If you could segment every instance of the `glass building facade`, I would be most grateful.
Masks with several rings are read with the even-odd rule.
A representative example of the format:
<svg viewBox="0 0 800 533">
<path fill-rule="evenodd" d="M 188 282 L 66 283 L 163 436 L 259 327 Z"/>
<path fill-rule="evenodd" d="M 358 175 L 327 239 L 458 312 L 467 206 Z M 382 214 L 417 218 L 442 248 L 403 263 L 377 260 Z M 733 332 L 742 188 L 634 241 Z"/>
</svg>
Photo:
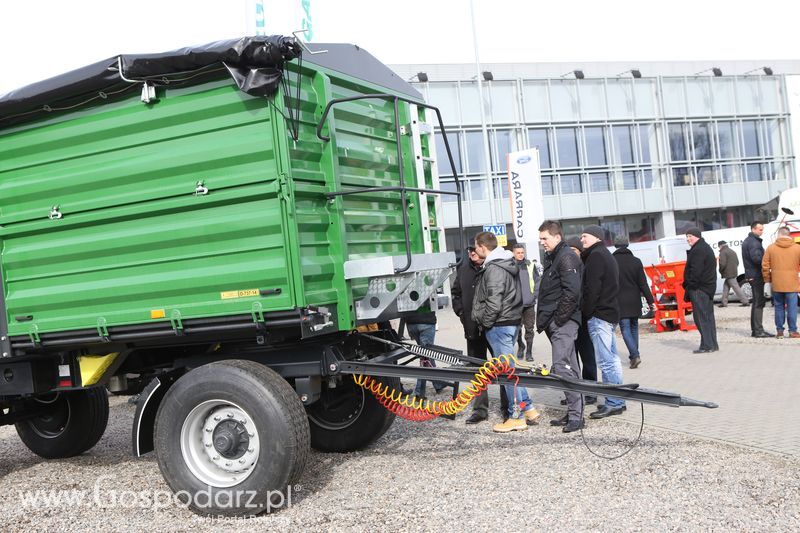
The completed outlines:
<svg viewBox="0 0 800 533">
<path fill-rule="evenodd" d="M 432 81 L 414 84 L 431 104 L 440 107 L 455 161 L 455 170 L 463 185 L 465 225 L 474 233 L 484 224 L 511 222 L 506 175 L 506 153 L 536 146 L 540 155 L 545 216 L 562 221 L 568 235 L 577 234 L 584 225 L 600 223 L 607 231 L 608 240 L 622 233 L 632 241 L 649 240 L 679 233 L 694 224 L 706 229 L 743 226 L 755 218 L 772 218 L 774 213 L 757 212 L 759 207 L 789 187 L 796 186 L 784 75 L 713 76 L 613 77 L 574 79 L 566 78 L 492 80 L 483 82 L 483 107 L 476 80 Z M 452 171 L 445 155 L 442 132 L 437 131 L 438 170 L 443 189 L 455 190 Z M 453 197 L 444 197 L 446 227 L 458 226 Z M 484 145 L 481 106 L 488 136 L 488 151 Z"/>
</svg>

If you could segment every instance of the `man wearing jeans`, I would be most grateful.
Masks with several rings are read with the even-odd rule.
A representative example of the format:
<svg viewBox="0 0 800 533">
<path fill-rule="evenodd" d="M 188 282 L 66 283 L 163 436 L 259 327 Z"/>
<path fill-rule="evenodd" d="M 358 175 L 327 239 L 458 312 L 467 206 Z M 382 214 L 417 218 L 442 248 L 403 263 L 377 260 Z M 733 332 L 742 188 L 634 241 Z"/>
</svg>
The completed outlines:
<svg viewBox="0 0 800 533">
<path fill-rule="evenodd" d="M 620 329 L 626 346 L 628 350 L 631 370 L 637 368 L 641 362 L 641 356 L 639 350 L 638 321 L 642 313 L 642 296 L 646 299 L 648 306 L 653 307 L 654 301 L 647 280 L 641 260 L 634 256 L 628 248 L 629 240 L 624 236 L 615 238 L 615 251 L 612 255 L 617 263 L 619 274 L 619 292 L 618 299 L 620 314 Z"/>
<path fill-rule="evenodd" d="M 796 244 L 790 235 L 790 231 L 786 226 L 779 228 L 777 240 L 767 248 L 762 261 L 762 273 L 765 283 L 771 283 L 773 300 L 775 310 L 776 338 L 780 339 L 784 337 L 784 322 L 788 322 L 789 338 L 800 338 L 800 334 L 797 330 L 798 292 L 800 288 L 800 245 Z"/>
<path fill-rule="evenodd" d="M 406 317 L 406 325 L 410 336 L 419 346 L 426 347 L 434 344 L 435 340 L 435 332 L 437 320 L 435 312 L 430 311 L 426 312 L 419 312 Z M 426 399 L 426 380 L 417 380 L 414 394 L 417 398 Z M 449 383 L 433 380 L 432 383 L 437 394 L 441 392 Z M 436 367 L 435 362 L 431 359 L 424 357 L 420 359 L 420 366 L 427 367 Z"/>
<path fill-rule="evenodd" d="M 581 310 L 583 316 L 587 321 L 588 330 L 595 350 L 595 356 L 601 371 L 603 382 L 607 384 L 623 384 L 622 370 L 615 338 L 615 329 L 619 319 L 619 309 L 617 297 L 619 289 L 619 276 L 617 264 L 603 242 L 603 229 L 597 225 L 590 225 L 583 229 L 581 239 L 584 249 L 581 257 L 584 263 Z M 590 414 L 590 418 L 596 419 L 622 414 L 626 409 L 625 402 L 618 398 L 606 397 L 606 403 Z"/>
<path fill-rule="evenodd" d="M 479 257 L 484 258 L 483 268 L 478 277 L 473 303 L 472 318 L 486 333 L 486 338 L 495 356 L 508 355 L 512 366 L 516 340 L 521 321 L 523 304 L 518 275 L 519 271 L 512 253 L 498 246 L 496 237 L 493 233 L 481 232 L 475 237 L 475 250 Z M 493 427 L 494 432 L 507 432 L 527 429 L 527 425 L 536 424 L 540 415 L 534 407 L 525 387 L 510 384 L 504 386 L 509 401 L 508 420 Z"/>
</svg>

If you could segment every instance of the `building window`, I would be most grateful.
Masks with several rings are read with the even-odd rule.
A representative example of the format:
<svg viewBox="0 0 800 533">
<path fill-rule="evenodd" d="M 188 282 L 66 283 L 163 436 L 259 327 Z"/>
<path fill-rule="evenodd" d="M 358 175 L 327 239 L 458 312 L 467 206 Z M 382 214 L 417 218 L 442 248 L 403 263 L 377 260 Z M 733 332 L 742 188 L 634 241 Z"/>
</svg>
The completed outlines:
<svg viewBox="0 0 800 533">
<path fill-rule="evenodd" d="M 494 133 L 496 138 L 498 159 L 498 167 L 500 171 L 505 172 L 507 171 L 507 157 L 509 153 L 517 150 L 514 134 L 512 130 L 498 130 Z"/>
<path fill-rule="evenodd" d="M 684 167 L 679 168 L 673 168 L 673 182 L 674 186 L 687 186 L 692 185 L 692 180 L 690 168 Z"/>
<path fill-rule="evenodd" d="M 579 164 L 577 134 L 577 128 L 556 128 L 556 139 L 558 158 L 558 165 L 560 168 L 577 167 Z"/>
<path fill-rule="evenodd" d="M 437 167 L 440 176 L 452 176 L 453 174 L 444 141 L 444 137 L 442 133 L 436 133 L 435 137 L 436 141 L 436 147 Z M 460 176 L 462 172 L 461 156 L 459 142 L 459 137 L 458 133 L 454 133 L 448 132 L 447 139 L 453 158 L 456 172 Z"/>
<path fill-rule="evenodd" d="M 760 140 L 759 129 L 760 131 L 759 122 L 751 120 L 742 121 L 742 133 L 744 148 L 744 157 L 758 157 L 763 155 L 762 146 Z"/>
<path fill-rule="evenodd" d="M 560 182 L 561 194 L 577 194 L 583 192 L 580 174 L 564 174 L 560 176 Z"/>
<path fill-rule="evenodd" d="M 632 138 L 631 131 L 631 127 L 627 125 L 612 127 L 615 156 L 615 163 L 623 165 L 634 163 Z"/>
<path fill-rule="evenodd" d="M 717 173 L 715 167 L 707 166 L 703 166 L 696 169 L 697 183 L 699 185 L 709 185 L 718 183 Z"/>
<path fill-rule="evenodd" d="M 606 166 L 608 162 L 606 154 L 606 145 L 604 131 L 604 127 L 585 127 L 584 130 L 587 158 L 587 166 Z"/>
<path fill-rule="evenodd" d="M 708 160 L 712 159 L 712 141 L 710 124 L 706 122 L 692 123 L 693 155 L 693 160 Z"/>
<path fill-rule="evenodd" d="M 466 172 L 473 174 L 477 174 L 486 173 L 485 156 L 483 133 L 480 131 L 470 131 L 465 134 L 468 167 Z"/>
<path fill-rule="evenodd" d="M 717 123 L 718 137 L 718 157 L 721 159 L 733 159 L 739 157 L 739 147 L 736 123 L 732 121 L 722 121 Z"/>
<path fill-rule="evenodd" d="M 440 184 L 440 189 L 444 191 L 456 192 L 456 185 L 455 181 L 441 181 Z M 454 195 L 445 194 L 441 195 L 442 202 L 458 202 L 458 197 Z M 461 188 L 462 194 L 462 200 L 466 200 L 463 197 L 463 183 Z"/>
<path fill-rule="evenodd" d="M 473 179 L 468 181 L 468 186 L 470 194 L 470 201 L 487 200 L 486 181 L 482 179 Z"/>
<path fill-rule="evenodd" d="M 532 148 L 536 147 L 539 151 L 541 169 L 548 169 L 552 168 L 551 161 L 547 130 L 545 129 L 532 129 L 528 131 L 529 146 Z"/>
<path fill-rule="evenodd" d="M 591 173 L 587 176 L 589 176 L 590 187 L 592 192 L 607 192 L 611 190 L 610 182 L 608 173 Z"/>
<path fill-rule="evenodd" d="M 685 129 L 684 124 L 676 123 L 672 123 L 668 125 L 668 135 L 670 150 L 670 161 L 683 161 L 687 160 L 687 155 L 685 137 Z"/>
<path fill-rule="evenodd" d="M 632 171 L 625 171 L 621 173 L 621 188 L 624 190 L 630 190 L 637 189 L 636 176 L 636 172 Z"/>
<path fill-rule="evenodd" d="M 552 196 L 555 194 L 553 177 L 551 174 L 546 176 L 542 176 L 541 183 L 542 192 L 543 196 Z"/>
</svg>

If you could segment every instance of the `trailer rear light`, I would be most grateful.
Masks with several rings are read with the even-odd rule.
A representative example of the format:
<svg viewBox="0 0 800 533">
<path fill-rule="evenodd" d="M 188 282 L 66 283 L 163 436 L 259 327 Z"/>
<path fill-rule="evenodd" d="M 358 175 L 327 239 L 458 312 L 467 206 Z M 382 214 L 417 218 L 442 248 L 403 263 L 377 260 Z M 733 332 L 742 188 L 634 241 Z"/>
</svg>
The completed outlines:
<svg viewBox="0 0 800 533">
<path fill-rule="evenodd" d="M 70 369 L 69 365 L 62 364 L 58 366 L 59 379 L 58 384 L 59 387 L 70 387 L 74 384 L 72 382 Z"/>
</svg>

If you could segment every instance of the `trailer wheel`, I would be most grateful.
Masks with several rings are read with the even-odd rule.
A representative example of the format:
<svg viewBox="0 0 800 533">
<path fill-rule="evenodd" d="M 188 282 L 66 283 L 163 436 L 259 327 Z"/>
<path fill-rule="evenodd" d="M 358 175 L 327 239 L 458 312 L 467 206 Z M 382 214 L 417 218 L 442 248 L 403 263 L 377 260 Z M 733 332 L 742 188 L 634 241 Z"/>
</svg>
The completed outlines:
<svg viewBox="0 0 800 533">
<path fill-rule="evenodd" d="M 201 366 L 185 374 L 168 390 L 157 412 L 155 432 L 155 449 L 160 469 L 165 479 L 180 501 L 199 514 L 232 516 L 254 515 L 279 509 L 290 503 L 292 485 L 299 480 L 309 454 L 309 429 L 302 403 L 293 388 L 275 372 L 264 365 L 250 361 L 231 360 Z"/>
<path fill-rule="evenodd" d="M 364 448 L 378 439 L 390 428 L 395 418 L 394 414 L 384 408 L 372 394 L 357 386 L 351 377 L 347 376 L 334 388 L 323 387 L 320 399 L 307 408 L 311 434 L 311 446 L 317 450 L 327 452 L 348 452 Z M 396 378 L 381 378 L 380 381 L 391 388 L 400 389 L 400 380 Z"/>
<path fill-rule="evenodd" d="M 18 435 L 27 448 L 39 456 L 49 459 L 73 457 L 91 449 L 101 438 L 107 426 L 109 411 L 108 397 L 105 388 L 96 387 L 87 389 L 55 393 L 30 400 L 27 405 L 30 409 L 45 410 L 45 413 L 19 421 L 15 425 Z"/>
</svg>

